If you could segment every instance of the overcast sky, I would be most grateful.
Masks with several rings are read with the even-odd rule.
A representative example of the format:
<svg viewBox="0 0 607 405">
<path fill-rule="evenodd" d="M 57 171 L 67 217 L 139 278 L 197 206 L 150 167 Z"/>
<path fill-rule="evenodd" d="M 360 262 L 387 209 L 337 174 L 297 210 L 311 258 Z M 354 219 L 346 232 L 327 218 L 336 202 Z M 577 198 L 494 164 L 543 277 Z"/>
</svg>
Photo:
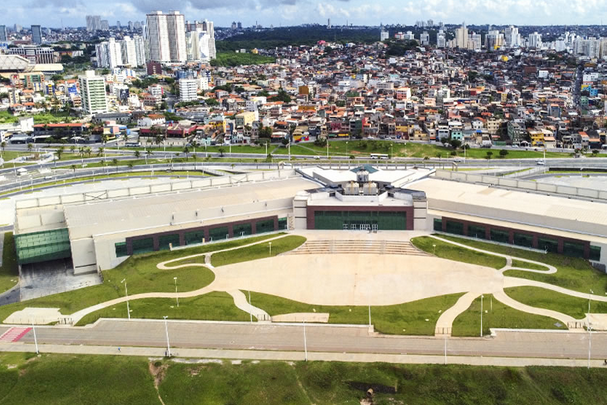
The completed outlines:
<svg viewBox="0 0 607 405">
<path fill-rule="evenodd" d="M 244 26 L 250 26 L 257 21 L 264 26 L 297 25 L 304 23 L 325 23 L 329 17 L 333 25 L 348 23 L 373 25 L 386 24 L 412 24 L 416 21 L 432 19 L 436 22 L 482 24 L 548 25 L 553 24 L 583 25 L 607 23 L 607 7 L 604 0 L 373 0 L 327 0 L 321 2 L 317 0 L 188 0 L 180 2 L 168 2 L 164 0 L 3 0 L 3 14 L 0 18 L 0 24 L 10 25 L 17 23 L 25 27 L 34 24 L 53 27 L 68 26 L 85 26 L 85 15 L 98 14 L 114 25 L 118 19 L 124 25 L 130 20 L 145 20 L 145 13 L 154 10 L 168 11 L 167 4 L 172 4 L 190 20 L 208 19 L 214 21 L 216 26 L 226 26 L 233 21 L 241 21 Z"/>
</svg>

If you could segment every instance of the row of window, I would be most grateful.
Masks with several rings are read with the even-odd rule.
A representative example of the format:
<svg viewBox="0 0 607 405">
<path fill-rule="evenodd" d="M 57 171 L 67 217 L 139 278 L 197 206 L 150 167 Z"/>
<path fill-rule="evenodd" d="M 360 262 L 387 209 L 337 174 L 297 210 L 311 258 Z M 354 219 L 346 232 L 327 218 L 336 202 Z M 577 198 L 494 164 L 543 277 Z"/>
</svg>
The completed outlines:
<svg viewBox="0 0 607 405">
<path fill-rule="evenodd" d="M 406 212 L 363 211 L 316 211 L 314 214 L 314 229 L 331 230 L 349 229 L 352 230 L 358 229 L 363 230 L 375 229 L 384 230 L 407 230 Z"/>
<path fill-rule="evenodd" d="M 446 220 L 445 231 L 449 233 L 481 239 L 487 239 L 488 235 L 489 240 L 501 243 L 510 243 L 510 232 L 489 227 L 489 234 L 487 234 L 487 227 L 476 225 L 468 225 L 467 233 L 465 234 L 464 223 L 452 220 Z M 558 253 L 558 240 L 554 238 L 540 236 L 537 240 L 537 246 L 533 246 L 533 235 L 524 232 L 514 231 L 513 236 L 512 244 L 516 246 L 541 249 L 554 253 Z M 584 258 L 585 253 L 585 244 L 581 242 L 571 241 L 563 241 L 563 254 L 568 256 Z M 596 261 L 600 260 L 601 248 L 597 246 L 590 246 L 590 252 L 589 259 Z M 434 225 L 433 227 L 435 231 L 443 231 L 443 223 L 442 219 L 434 219 Z"/>
<path fill-rule="evenodd" d="M 154 238 L 150 236 L 146 238 L 136 239 L 132 241 L 133 254 L 140 254 L 154 251 Z M 168 250 L 172 246 L 180 246 L 180 237 L 178 233 L 162 235 L 158 236 L 159 250 Z M 196 231 L 185 232 L 184 237 L 185 241 L 185 245 L 190 245 L 203 243 L 205 236 L 204 230 L 194 230 Z M 229 238 L 229 228 L 226 226 L 209 229 L 209 242 L 227 239 Z M 240 237 L 252 235 L 253 223 L 237 224 L 232 227 L 234 237 Z M 273 218 L 268 220 L 260 220 L 255 223 L 257 234 L 271 232 L 275 231 Z M 115 243 L 115 251 L 117 257 L 123 257 L 128 255 L 126 242 Z M 288 229 L 287 218 L 279 218 L 278 223 L 278 230 L 284 230 Z"/>
</svg>

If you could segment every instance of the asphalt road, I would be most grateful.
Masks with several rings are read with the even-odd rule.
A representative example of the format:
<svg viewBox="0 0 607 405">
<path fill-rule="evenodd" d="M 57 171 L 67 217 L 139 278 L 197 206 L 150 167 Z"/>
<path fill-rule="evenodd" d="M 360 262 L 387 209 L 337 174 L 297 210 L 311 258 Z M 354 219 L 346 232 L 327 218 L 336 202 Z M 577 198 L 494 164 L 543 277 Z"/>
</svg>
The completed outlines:
<svg viewBox="0 0 607 405">
<path fill-rule="evenodd" d="M 304 329 L 302 325 L 285 325 L 234 323 L 214 323 L 179 321 L 168 321 L 170 347 L 216 349 L 232 349 L 298 351 L 304 351 Z M 499 331 L 495 337 L 473 338 L 447 338 L 448 355 L 514 357 L 563 358 L 588 358 L 588 333 L 513 331 Z M 403 354 L 443 354 L 445 349 L 445 339 L 440 337 L 424 337 L 369 335 L 367 327 L 345 327 L 322 325 L 306 325 L 307 351 L 317 352 Z M 104 320 L 89 328 L 45 327 L 36 327 L 38 343 L 45 344 L 162 347 L 166 346 L 164 321 L 136 321 Z M 592 333 L 592 358 L 597 359 L 607 358 L 607 333 Z M 31 331 L 20 340 L 25 343 L 33 343 L 33 332 Z M 0 326 L 0 336 L 9 327 Z"/>
</svg>

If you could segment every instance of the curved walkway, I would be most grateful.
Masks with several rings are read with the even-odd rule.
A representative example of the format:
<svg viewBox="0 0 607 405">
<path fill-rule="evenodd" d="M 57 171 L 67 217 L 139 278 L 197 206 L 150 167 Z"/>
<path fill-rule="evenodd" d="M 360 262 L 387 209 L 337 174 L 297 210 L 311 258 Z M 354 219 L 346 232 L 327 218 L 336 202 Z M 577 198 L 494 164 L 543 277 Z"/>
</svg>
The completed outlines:
<svg viewBox="0 0 607 405">
<path fill-rule="evenodd" d="M 175 259 L 168 260 L 157 264 L 157 268 L 163 270 L 170 270 L 194 266 L 211 267 L 211 257 L 213 254 L 240 249 L 263 243 L 265 243 L 279 239 L 284 238 L 289 235 L 277 235 L 277 236 L 248 244 L 220 250 L 196 254 L 182 257 Z M 205 256 L 204 264 L 200 263 L 187 263 L 180 265 L 172 266 L 168 266 L 172 263 L 194 258 L 200 257 Z"/>
<path fill-rule="evenodd" d="M 151 298 L 191 298 L 206 294 L 215 291 L 219 291 L 214 288 L 215 280 L 208 285 L 200 289 L 187 292 L 170 293 L 164 292 L 143 293 L 132 295 L 128 297 L 121 297 L 108 301 L 83 309 L 65 317 L 70 318 L 73 324 L 77 324 L 83 317 L 99 310 L 103 309 L 128 301 Z M 217 277 L 217 272 L 211 263 L 210 259 L 213 254 L 247 247 L 286 237 L 288 235 L 279 235 L 273 238 L 270 238 L 248 244 L 220 250 L 192 255 L 166 261 L 158 264 L 157 268 L 164 270 L 168 270 L 177 269 L 185 267 L 205 267 L 212 271 Z M 243 293 L 238 290 L 233 290 L 229 291 L 224 291 L 233 296 L 235 305 L 240 309 L 254 316 L 259 320 L 269 320 L 270 318 L 266 312 L 253 306 L 249 305 Z M 202 256 L 205 256 L 205 263 L 189 263 L 171 267 L 166 265 L 174 262 Z"/>
<path fill-rule="evenodd" d="M 559 312 L 527 305 L 514 300 L 505 293 L 504 288 L 530 286 L 542 288 L 578 298 L 590 299 L 596 301 L 607 302 L 607 297 L 595 295 L 590 295 L 550 284 L 533 280 L 504 276 L 502 287 L 497 291 L 469 292 L 460 298 L 455 305 L 443 313 L 437 322 L 435 332 L 437 334 L 451 334 L 453 322 L 459 315 L 467 310 L 475 299 L 482 294 L 492 293 L 498 301 L 514 309 L 531 314 L 550 317 L 560 321 L 571 329 L 582 330 L 585 318 L 579 321 L 568 315 Z M 506 270 L 517 270 L 545 274 L 553 274 L 559 271 L 556 267 L 545 263 L 480 249 L 433 235 L 429 235 L 434 239 L 460 247 L 481 253 L 504 258 L 507 262 L 505 266 L 498 271 L 503 274 Z M 543 266 L 548 270 L 540 270 L 512 267 L 512 260 Z"/>
</svg>

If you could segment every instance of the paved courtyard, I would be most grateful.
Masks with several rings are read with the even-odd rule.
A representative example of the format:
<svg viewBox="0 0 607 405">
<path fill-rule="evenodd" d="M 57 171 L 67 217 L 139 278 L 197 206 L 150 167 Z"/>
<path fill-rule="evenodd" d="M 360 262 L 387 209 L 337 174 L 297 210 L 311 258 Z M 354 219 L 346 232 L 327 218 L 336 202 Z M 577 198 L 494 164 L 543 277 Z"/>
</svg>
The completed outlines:
<svg viewBox="0 0 607 405">
<path fill-rule="evenodd" d="M 250 290 L 282 297 L 311 304 L 343 306 L 350 305 L 393 305 L 441 295 L 474 291 L 481 293 L 491 293 L 501 290 L 504 276 L 496 269 L 431 257 L 398 255 L 342 254 L 330 254 L 328 255 L 287 255 L 245 263 L 234 264 L 215 268 L 217 279 L 210 287 L 217 290 L 228 290 L 233 289 Z"/>
</svg>

